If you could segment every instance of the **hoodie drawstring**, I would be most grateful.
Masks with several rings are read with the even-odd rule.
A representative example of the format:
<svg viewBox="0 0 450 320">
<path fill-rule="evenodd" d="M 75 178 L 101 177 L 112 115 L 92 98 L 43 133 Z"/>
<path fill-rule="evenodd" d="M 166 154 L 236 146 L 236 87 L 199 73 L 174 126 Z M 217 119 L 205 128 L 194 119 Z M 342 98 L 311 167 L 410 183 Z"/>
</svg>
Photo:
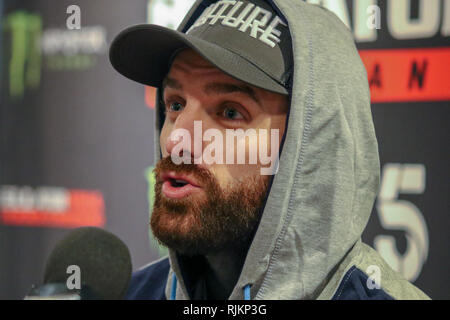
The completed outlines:
<svg viewBox="0 0 450 320">
<path fill-rule="evenodd" d="M 176 296 L 177 280 L 175 273 L 173 273 L 172 278 L 171 295 L 170 299 L 172 300 L 176 300 Z M 251 300 L 250 295 L 250 289 L 251 285 L 249 284 L 247 284 L 244 288 L 244 300 Z"/>
<path fill-rule="evenodd" d="M 173 273 L 172 280 L 171 295 L 170 299 L 172 300 L 176 300 L 176 293 L 177 283 L 177 279 L 174 271 Z"/>
<path fill-rule="evenodd" d="M 250 289 L 251 285 L 249 284 L 247 284 L 244 288 L 244 300 L 251 300 L 250 295 Z"/>
</svg>

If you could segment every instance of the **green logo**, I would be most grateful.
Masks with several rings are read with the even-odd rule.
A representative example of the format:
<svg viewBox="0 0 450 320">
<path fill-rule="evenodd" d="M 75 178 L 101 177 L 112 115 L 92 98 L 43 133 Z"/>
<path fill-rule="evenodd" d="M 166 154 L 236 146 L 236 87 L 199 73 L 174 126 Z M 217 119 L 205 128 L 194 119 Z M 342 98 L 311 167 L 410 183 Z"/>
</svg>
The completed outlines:
<svg viewBox="0 0 450 320">
<path fill-rule="evenodd" d="M 9 93 L 12 98 L 19 98 L 23 97 L 26 88 L 38 88 L 41 77 L 41 51 L 40 42 L 42 35 L 42 20 L 39 14 L 24 12 L 26 11 L 16 11 L 6 16 L 4 23 L 5 30 L 10 32 L 11 38 L 11 55 L 9 65 Z"/>
<path fill-rule="evenodd" d="M 153 171 L 154 167 L 155 166 L 149 166 L 145 171 L 145 175 L 148 185 L 148 190 L 147 194 L 149 206 L 149 215 L 151 218 L 151 215 L 154 203 L 155 195 L 155 189 L 156 179 Z M 158 251 L 159 256 L 161 257 L 165 256 L 169 253 L 168 252 L 167 248 L 159 244 L 158 242 L 153 235 L 149 227 L 149 234 L 150 246 Z"/>
</svg>

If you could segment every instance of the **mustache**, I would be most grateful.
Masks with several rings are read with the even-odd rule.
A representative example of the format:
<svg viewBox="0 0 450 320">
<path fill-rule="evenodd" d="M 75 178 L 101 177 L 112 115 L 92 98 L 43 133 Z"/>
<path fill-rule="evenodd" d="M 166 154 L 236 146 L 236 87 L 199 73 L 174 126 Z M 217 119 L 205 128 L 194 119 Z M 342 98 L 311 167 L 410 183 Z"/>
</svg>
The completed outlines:
<svg viewBox="0 0 450 320">
<path fill-rule="evenodd" d="M 193 176 L 197 181 L 204 185 L 218 185 L 215 177 L 208 169 L 202 168 L 195 164 L 184 164 L 186 163 L 175 164 L 172 160 L 170 156 L 163 158 L 156 164 L 154 171 L 156 179 L 156 183 L 164 183 L 160 178 L 163 172 L 172 171 L 176 173 L 180 173 L 189 174 Z"/>
</svg>

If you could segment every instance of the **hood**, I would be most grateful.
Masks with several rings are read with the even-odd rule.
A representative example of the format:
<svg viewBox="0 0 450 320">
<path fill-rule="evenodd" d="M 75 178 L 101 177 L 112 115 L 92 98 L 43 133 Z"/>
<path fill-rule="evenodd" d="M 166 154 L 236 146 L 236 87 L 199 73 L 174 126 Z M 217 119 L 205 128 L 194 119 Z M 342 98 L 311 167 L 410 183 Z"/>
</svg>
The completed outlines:
<svg viewBox="0 0 450 320">
<path fill-rule="evenodd" d="M 229 299 L 243 299 L 251 286 L 250 299 L 316 299 L 335 271 L 351 249 L 359 240 L 368 221 L 379 185 L 379 155 L 370 106 L 370 96 L 366 72 L 355 46 L 352 34 L 336 15 L 324 8 L 301 1 L 283 0 L 272 0 L 281 15 L 287 20 L 292 40 L 294 68 L 290 109 L 283 148 L 280 156 L 278 173 L 274 177 L 260 222 L 250 247 L 239 279 Z M 166 296 L 185 300 L 188 296 L 177 255 L 169 249 L 171 268 L 166 288 Z M 206 7 L 216 1 L 197 1 L 179 27 L 179 31 L 186 30 Z M 155 145 L 156 162 L 161 158 L 159 138 L 164 115 L 160 112 L 157 98 Z M 174 273 L 178 281 L 176 293 L 170 294 L 174 284 Z"/>
</svg>

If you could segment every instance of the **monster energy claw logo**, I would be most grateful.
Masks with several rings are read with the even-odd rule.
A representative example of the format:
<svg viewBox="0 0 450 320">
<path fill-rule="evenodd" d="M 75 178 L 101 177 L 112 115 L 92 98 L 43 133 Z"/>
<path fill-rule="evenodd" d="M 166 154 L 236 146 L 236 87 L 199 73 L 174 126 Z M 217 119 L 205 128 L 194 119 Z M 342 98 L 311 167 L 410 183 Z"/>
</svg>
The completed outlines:
<svg viewBox="0 0 450 320">
<path fill-rule="evenodd" d="M 41 75 L 41 54 L 40 41 L 42 33 L 42 20 L 39 14 L 29 13 L 22 11 L 19 11 L 9 14 L 5 20 L 5 29 L 10 31 L 11 37 L 11 56 L 9 66 L 9 93 L 11 97 L 15 98 L 23 96 L 26 87 L 35 88 L 39 86 Z"/>
<path fill-rule="evenodd" d="M 23 98 L 26 88 L 36 88 L 40 85 L 42 57 L 45 57 L 45 64 L 48 69 L 53 71 L 68 70 L 85 70 L 92 67 L 96 64 L 99 55 L 104 55 L 107 50 L 106 30 L 102 25 L 85 26 L 77 30 L 78 23 L 67 24 L 75 28 L 56 28 L 44 29 L 40 14 L 21 11 L 15 11 L 6 16 L 4 27 L 10 34 L 11 57 L 9 63 L 9 95 L 13 98 Z M 72 21 L 70 15 L 68 22 Z"/>
</svg>

